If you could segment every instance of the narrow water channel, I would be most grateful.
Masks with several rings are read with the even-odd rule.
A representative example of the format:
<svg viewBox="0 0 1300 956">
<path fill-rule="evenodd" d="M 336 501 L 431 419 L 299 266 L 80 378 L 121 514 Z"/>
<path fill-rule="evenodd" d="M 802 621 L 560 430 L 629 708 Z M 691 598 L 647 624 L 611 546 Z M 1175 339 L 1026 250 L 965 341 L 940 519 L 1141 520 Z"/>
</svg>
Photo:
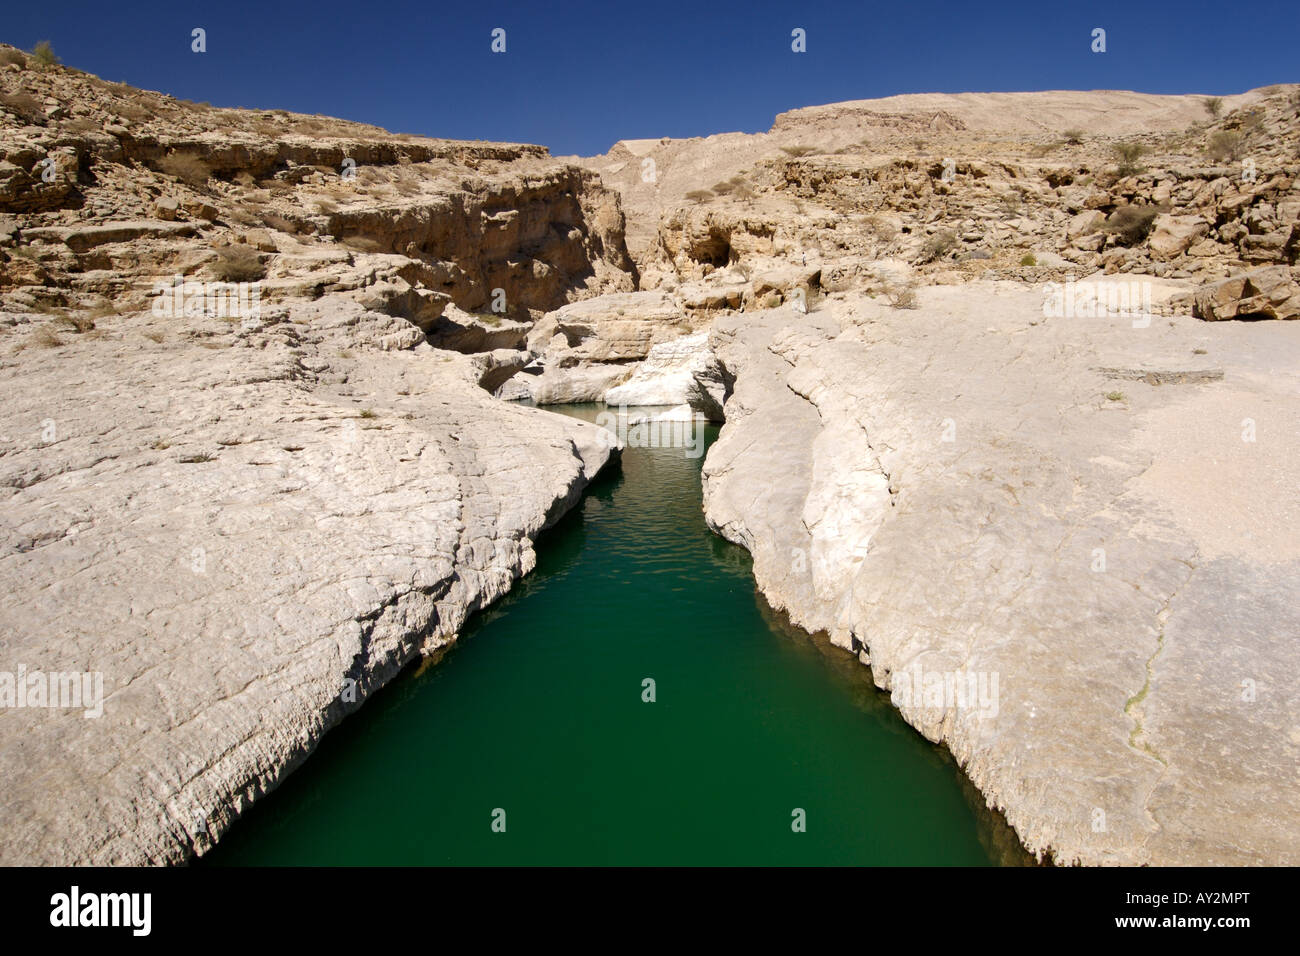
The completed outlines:
<svg viewBox="0 0 1300 956">
<path fill-rule="evenodd" d="M 784 625 L 755 592 L 748 553 L 708 532 L 701 511 L 699 447 L 629 447 L 620 466 L 598 479 L 579 506 L 539 540 L 539 565 L 506 599 L 474 620 L 458 646 L 438 663 L 404 673 L 330 734 L 300 770 L 242 819 L 203 862 L 228 865 L 323 864 L 802 864 L 982 865 L 1025 861 L 1005 823 L 988 811 L 950 758 L 906 726 L 850 655 Z M 565 412 L 592 420 L 600 409 L 576 407 Z M 654 681 L 654 702 L 645 701 L 647 678 Z"/>
</svg>

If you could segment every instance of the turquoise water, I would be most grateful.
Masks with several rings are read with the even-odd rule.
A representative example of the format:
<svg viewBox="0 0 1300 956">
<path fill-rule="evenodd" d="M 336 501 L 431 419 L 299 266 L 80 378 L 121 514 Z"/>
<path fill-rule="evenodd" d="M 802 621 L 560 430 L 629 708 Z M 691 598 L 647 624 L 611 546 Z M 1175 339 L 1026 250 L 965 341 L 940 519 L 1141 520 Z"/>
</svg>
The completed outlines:
<svg viewBox="0 0 1300 956">
<path fill-rule="evenodd" d="M 676 448 L 633 448 L 589 490 L 582 504 L 539 540 L 539 565 L 507 598 L 472 622 L 459 645 L 438 663 L 403 673 L 327 737 L 302 767 L 236 825 L 205 861 L 218 864 L 982 864 L 1024 861 L 1003 821 L 989 813 L 949 757 L 906 726 L 870 682 L 869 672 L 844 652 L 783 625 L 755 592 L 748 554 L 707 531 L 701 512 L 700 458 Z M 643 701 L 646 678 L 654 680 L 655 702 Z M 796 811 L 804 811 L 805 832 L 795 832 Z M 568 413 L 591 419 L 597 410 L 576 408 Z"/>
</svg>

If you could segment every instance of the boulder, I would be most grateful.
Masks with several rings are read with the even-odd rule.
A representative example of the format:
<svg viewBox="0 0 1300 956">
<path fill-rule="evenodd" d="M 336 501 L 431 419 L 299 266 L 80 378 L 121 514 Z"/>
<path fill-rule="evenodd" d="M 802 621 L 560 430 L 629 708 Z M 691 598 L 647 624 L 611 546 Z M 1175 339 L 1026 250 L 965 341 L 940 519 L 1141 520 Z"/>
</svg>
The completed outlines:
<svg viewBox="0 0 1300 956">
<path fill-rule="evenodd" d="M 625 382 L 609 390 L 604 397 L 606 404 L 629 406 L 687 406 L 711 420 L 720 422 L 727 389 L 722 370 L 708 345 L 708 332 L 700 332 L 653 346 L 646 359 Z"/>
<path fill-rule="evenodd" d="M 1195 242 L 1208 234 L 1210 225 L 1206 220 L 1198 216 L 1182 216 L 1158 215 L 1155 220 L 1148 241 L 1148 247 L 1153 258 L 1160 260 L 1170 260 L 1186 252 Z"/>
<path fill-rule="evenodd" d="M 1271 266 L 1236 275 L 1204 286 L 1196 291 L 1194 301 L 1194 315 L 1206 320 L 1218 320 L 1244 317 L 1284 319 L 1300 318 L 1300 287 L 1288 269 L 1282 266 Z"/>
</svg>

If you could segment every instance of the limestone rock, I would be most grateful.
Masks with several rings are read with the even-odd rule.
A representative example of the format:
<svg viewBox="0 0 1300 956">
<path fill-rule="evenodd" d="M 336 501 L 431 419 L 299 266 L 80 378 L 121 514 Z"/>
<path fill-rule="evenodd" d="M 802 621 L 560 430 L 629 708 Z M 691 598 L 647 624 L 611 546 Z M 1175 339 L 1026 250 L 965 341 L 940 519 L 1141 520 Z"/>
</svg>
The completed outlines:
<svg viewBox="0 0 1300 956">
<path fill-rule="evenodd" d="M 723 372 L 708 346 L 708 333 L 700 332 L 653 346 L 645 359 L 626 381 L 604 393 L 604 400 L 607 404 L 629 406 L 687 406 L 710 421 L 721 421 L 726 391 L 726 383 Z"/>
<path fill-rule="evenodd" d="M 0 629 L 4 668 L 99 673 L 105 698 L 99 720 L 58 709 L 7 710 L 0 725 L 2 864 L 176 864 L 209 847 L 255 799 L 276 786 L 332 727 L 409 662 L 454 642 L 468 614 L 498 598 L 534 566 L 533 539 L 566 510 L 616 449 L 609 432 L 584 423 L 497 402 L 478 386 L 483 364 L 427 347 L 381 352 L 396 320 L 340 296 L 268 310 L 256 327 L 191 316 L 186 330 L 144 313 L 98 320 L 99 338 L 66 334 L 58 348 L 26 350 L 0 370 L 0 494 Z"/>
<path fill-rule="evenodd" d="M 690 329 L 687 317 L 677 299 L 659 291 L 639 292 L 603 295 L 574 303 L 548 314 L 539 321 L 528 336 L 528 348 L 535 354 L 545 354 L 550 364 L 561 365 L 583 362 L 609 362 L 644 359 L 653 345 L 678 337 Z"/>
<path fill-rule="evenodd" d="M 1158 215 L 1154 221 L 1152 231 L 1148 239 L 1148 247 L 1153 257 L 1159 260 L 1164 261 L 1175 258 L 1188 250 L 1195 242 L 1208 234 L 1211 225 L 1200 217 L 1182 216 Z"/>
<path fill-rule="evenodd" d="M 1248 317 L 1264 317 L 1278 319 L 1300 319 L 1300 285 L 1286 268 L 1281 266 L 1269 266 L 1208 284 L 1195 292 L 1195 314 L 1202 319 L 1215 320 Z"/>
<path fill-rule="evenodd" d="M 1293 695 L 1281 693 L 1240 707 L 1242 673 L 1266 673 L 1271 687 L 1300 681 L 1300 657 L 1289 637 L 1300 624 L 1292 596 L 1300 584 L 1300 525 L 1281 488 L 1300 463 L 1293 443 L 1243 444 L 1237 424 L 1252 408 L 1278 426 L 1300 415 L 1295 379 L 1273 373 L 1300 358 L 1300 328 L 1276 322 L 1214 327 L 1179 317 L 1138 330 L 1123 316 L 1043 322 L 1039 295 L 1004 283 L 923 289 L 918 310 L 898 310 L 858 296 L 835 296 L 806 317 L 785 308 L 717 319 L 709 341 L 734 380 L 723 430 L 704 463 L 705 505 L 709 526 L 752 552 L 757 584 L 773 607 L 860 657 L 909 723 L 948 749 L 1031 851 L 1086 864 L 1292 864 L 1300 860 L 1300 791 L 1289 732 L 1300 718 Z M 1224 375 L 1206 373 L 1192 346 L 1206 346 Z M 1120 394 L 1104 369 L 1138 369 Z M 1214 476 L 1194 477 L 1207 456 L 1217 462 Z"/>
</svg>

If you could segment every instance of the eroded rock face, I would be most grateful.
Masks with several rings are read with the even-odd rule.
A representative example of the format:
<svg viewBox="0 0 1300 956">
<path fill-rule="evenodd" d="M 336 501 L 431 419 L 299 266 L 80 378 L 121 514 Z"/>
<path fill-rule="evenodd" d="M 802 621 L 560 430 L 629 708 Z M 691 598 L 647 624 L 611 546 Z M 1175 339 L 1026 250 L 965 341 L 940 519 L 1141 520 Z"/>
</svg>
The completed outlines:
<svg viewBox="0 0 1300 956">
<path fill-rule="evenodd" d="M 1243 273 L 1205 286 L 1195 291 L 1195 315 L 1207 320 L 1216 320 L 1238 318 L 1258 318 L 1291 319 L 1300 318 L 1300 284 L 1286 267 L 1272 266 Z"/>
<path fill-rule="evenodd" d="M 40 72 L 4 67 L 0 132 L 0 340 L 0 775 L 0 864 L 175 864 L 207 850 L 243 811 L 309 755 L 323 734 L 411 661 L 451 645 L 468 615 L 498 598 L 535 565 L 534 537 L 562 514 L 618 449 L 607 431 L 489 397 L 533 360 L 523 341 L 534 319 L 575 299 L 635 288 L 618 201 L 590 172 L 552 160 L 541 147 L 417 139 L 337 120 L 199 107 L 58 68 Z M 103 690 L 94 707 L 12 707 L 16 673 L 85 674 Z M 56 112 L 24 111 L 25 95 L 59 101 Z"/>
<path fill-rule="evenodd" d="M 616 449 L 607 431 L 536 410 L 497 403 L 479 387 L 473 359 L 428 347 L 382 352 L 384 324 L 398 321 L 339 298 L 288 308 L 253 330 L 201 318 L 180 329 L 145 315 L 100 322 L 100 337 L 70 336 L 61 347 L 25 350 L 0 368 L 4 413 L 0 451 L 0 655 L 5 670 L 99 672 L 105 697 L 99 719 L 60 709 L 7 710 L 0 727 L 0 770 L 6 782 L 0 813 L 2 863 L 115 864 L 175 863 L 207 848 L 252 801 L 272 788 L 312 750 L 322 734 L 412 660 L 453 643 L 468 614 L 498 598 L 535 565 L 533 538 L 567 509 Z"/>
<path fill-rule="evenodd" d="M 502 395 L 509 398 L 530 398 L 539 404 L 554 404 L 603 401 L 607 391 L 628 379 L 637 364 L 646 358 L 655 346 L 687 335 L 693 323 L 677 299 L 661 291 L 601 295 L 571 304 L 544 316 L 529 332 L 527 346 L 535 361 L 532 374 L 519 376 Z"/>
<path fill-rule="evenodd" d="M 686 406 L 711 421 L 721 421 L 728 383 L 725 374 L 709 348 L 707 332 L 701 332 L 652 346 L 646 358 L 626 381 L 604 393 L 604 401 L 610 405 L 637 406 Z"/>
<path fill-rule="evenodd" d="M 1033 290 L 977 285 L 922 290 L 919 310 L 898 310 L 854 295 L 836 295 L 806 317 L 787 309 L 718 320 L 710 339 L 735 383 L 722 433 L 704 467 L 706 516 L 712 528 L 752 551 L 757 584 L 774 607 L 858 655 L 909 722 L 930 739 L 945 743 L 1030 849 L 1069 863 L 1294 863 L 1300 859 L 1300 781 L 1293 771 L 1300 657 L 1291 638 L 1300 624 L 1291 596 L 1300 584 L 1300 520 L 1280 489 L 1300 462 L 1286 433 L 1300 415 L 1300 330 L 1289 324 L 1206 326 L 1186 316 L 1137 328 L 1127 317 L 1047 319 Z M 1242 441 L 1246 418 L 1276 434 L 1270 442 Z"/>
</svg>

